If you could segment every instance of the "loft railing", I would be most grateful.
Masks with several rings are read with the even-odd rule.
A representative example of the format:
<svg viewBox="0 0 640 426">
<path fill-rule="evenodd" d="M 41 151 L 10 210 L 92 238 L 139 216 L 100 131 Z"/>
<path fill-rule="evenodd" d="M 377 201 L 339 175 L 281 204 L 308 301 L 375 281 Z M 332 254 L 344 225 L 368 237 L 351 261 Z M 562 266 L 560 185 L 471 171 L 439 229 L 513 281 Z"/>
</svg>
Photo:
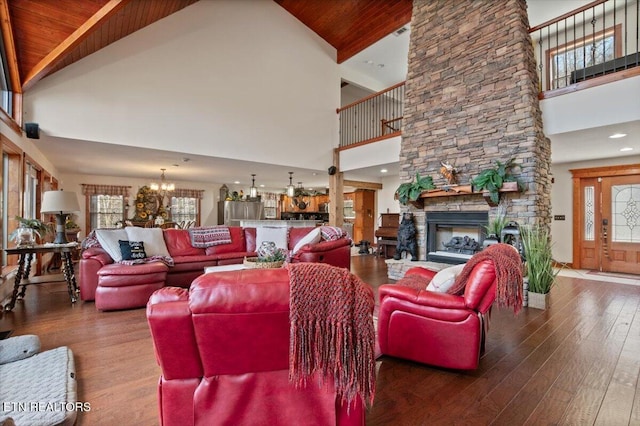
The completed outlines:
<svg viewBox="0 0 640 426">
<path fill-rule="evenodd" d="M 575 91 L 584 88 L 640 74 L 640 0 L 597 0 L 529 30 L 535 49 L 539 82 L 540 97 L 544 98 Z M 348 148 L 401 135 L 405 83 L 402 82 L 337 110 L 340 120 L 340 148 Z"/>
<path fill-rule="evenodd" d="M 535 47 L 541 98 L 574 91 L 586 86 L 601 84 L 626 76 L 640 75 L 640 35 L 638 23 L 640 19 L 639 0 L 598 0 L 533 28 L 529 30 Z M 610 76 L 608 78 L 595 80 L 603 76 Z"/>
<path fill-rule="evenodd" d="M 340 148 L 352 147 L 384 139 L 401 135 L 401 129 L 404 100 L 405 83 L 402 82 L 350 104 L 337 110 L 340 122 Z"/>
</svg>

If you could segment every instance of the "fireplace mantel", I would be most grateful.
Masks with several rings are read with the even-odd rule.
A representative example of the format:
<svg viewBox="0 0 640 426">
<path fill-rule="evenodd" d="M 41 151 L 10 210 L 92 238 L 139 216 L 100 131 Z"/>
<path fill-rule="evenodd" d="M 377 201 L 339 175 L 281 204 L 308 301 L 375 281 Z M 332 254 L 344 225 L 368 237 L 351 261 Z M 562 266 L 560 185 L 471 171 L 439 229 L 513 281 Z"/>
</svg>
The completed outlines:
<svg viewBox="0 0 640 426">
<path fill-rule="evenodd" d="M 442 188 L 431 190 L 423 191 L 420 195 L 417 200 L 408 202 L 419 210 L 424 209 L 425 198 L 448 197 L 464 195 L 482 194 L 488 201 L 488 193 L 483 191 L 479 192 L 473 191 L 472 185 L 459 185 L 455 186 L 449 186 Z M 504 182 L 502 187 L 498 190 L 502 193 L 507 192 L 515 192 L 519 191 L 517 184 L 517 182 Z"/>
</svg>

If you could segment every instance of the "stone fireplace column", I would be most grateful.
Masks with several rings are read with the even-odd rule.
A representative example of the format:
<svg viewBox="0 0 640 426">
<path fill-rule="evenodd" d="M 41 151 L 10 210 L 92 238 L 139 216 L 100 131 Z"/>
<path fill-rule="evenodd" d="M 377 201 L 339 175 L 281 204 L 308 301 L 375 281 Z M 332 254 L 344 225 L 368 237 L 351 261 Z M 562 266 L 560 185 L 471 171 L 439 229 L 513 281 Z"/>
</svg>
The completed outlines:
<svg viewBox="0 0 640 426">
<path fill-rule="evenodd" d="M 522 224 L 550 224 L 550 141 L 544 135 L 538 96 L 538 81 L 533 47 L 528 32 L 528 20 L 525 0 L 482 1 L 460 0 L 414 0 L 404 112 L 403 131 L 400 159 L 400 182 L 410 181 L 416 172 L 432 176 L 437 188 L 448 184 L 439 173 L 441 161 L 450 163 L 458 169 L 459 184 L 467 184 L 484 169 L 494 166 L 496 160 L 505 162 L 513 158 L 522 166 L 518 177 L 526 186 L 525 192 L 504 195 L 508 218 Z M 479 194 L 425 199 L 423 211 L 411 207 L 418 229 L 419 259 L 426 259 L 425 217 L 431 211 L 485 211 L 491 209 Z"/>
</svg>

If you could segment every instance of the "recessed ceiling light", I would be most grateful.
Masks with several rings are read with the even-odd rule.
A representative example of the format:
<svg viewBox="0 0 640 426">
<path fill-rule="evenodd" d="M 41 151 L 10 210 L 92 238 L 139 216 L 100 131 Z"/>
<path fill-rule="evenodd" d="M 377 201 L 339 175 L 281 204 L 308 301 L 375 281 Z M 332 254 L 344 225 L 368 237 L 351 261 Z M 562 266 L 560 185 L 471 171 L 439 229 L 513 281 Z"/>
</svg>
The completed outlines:
<svg viewBox="0 0 640 426">
<path fill-rule="evenodd" d="M 263 188 L 266 186 L 263 184 L 258 185 L 262 188 Z"/>
<path fill-rule="evenodd" d="M 380 172 L 382 173 L 386 173 L 389 171 L 386 169 L 381 169 Z"/>
<path fill-rule="evenodd" d="M 617 133 L 610 135 L 609 138 L 614 139 L 621 138 L 627 136 L 626 134 L 622 133 Z"/>
<path fill-rule="evenodd" d="M 238 185 L 239 183 L 240 185 L 240 181 L 234 181 L 234 184 Z"/>
<path fill-rule="evenodd" d="M 624 147 L 619 150 L 622 152 L 632 151 L 634 149 L 631 147 Z"/>
</svg>

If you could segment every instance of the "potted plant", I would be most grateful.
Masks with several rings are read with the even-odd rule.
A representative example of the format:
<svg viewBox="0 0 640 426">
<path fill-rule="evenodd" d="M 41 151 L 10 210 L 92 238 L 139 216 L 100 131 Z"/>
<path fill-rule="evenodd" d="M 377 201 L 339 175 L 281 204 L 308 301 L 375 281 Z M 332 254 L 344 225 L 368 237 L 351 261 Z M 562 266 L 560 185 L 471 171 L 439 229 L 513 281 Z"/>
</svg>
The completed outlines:
<svg viewBox="0 0 640 426">
<path fill-rule="evenodd" d="M 528 306 L 540 309 L 546 309 L 548 302 L 550 290 L 555 281 L 557 273 L 553 266 L 551 237 L 547 228 L 539 225 L 533 226 L 520 226 L 520 233 L 524 251 L 526 279 L 528 283 Z"/>
<path fill-rule="evenodd" d="M 15 218 L 18 223 L 18 227 L 9 235 L 9 239 L 14 240 L 18 247 L 31 246 L 35 245 L 35 236 L 42 238 L 47 233 L 48 229 L 45 223 L 37 219 L 30 219 L 17 216 Z"/>
<path fill-rule="evenodd" d="M 517 177 L 513 175 L 515 169 L 521 166 L 516 163 L 514 157 L 505 163 L 496 160 L 496 166 L 482 171 L 479 175 L 472 179 L 471 183 L 476 191 L 482 191 L 487 193 L 487 200 L 491 206 L 497 206 L 499 202 L 499 191 L 506 182 L 514 182 L 516 189 L 522 191 L 524 186 Z"/>
<path fill-rule="evenodd" d="M 411 201 L 416 201 L 423 191 L 435 188 L 432 177 L 428 176 L 421 177 L 417 172 L 415 178 L 411 182 L 407 182 L 400 184 L 396 191 L 396 196 L 401 204 L 406 205 Z"/>
<path fill-rule="evenodd" d="M 495 215 L 488 220 L 488 224 L 484 227 L 487 233 L 487 237 L 484 239 L 483 246 L 485 246 L 496 243 L 500 242 L 500 237 L 503 229 L 508 222 L 506 215 L 506 209 L 504 205 L 500 205 L 496 210 Z"/>
</svg>

